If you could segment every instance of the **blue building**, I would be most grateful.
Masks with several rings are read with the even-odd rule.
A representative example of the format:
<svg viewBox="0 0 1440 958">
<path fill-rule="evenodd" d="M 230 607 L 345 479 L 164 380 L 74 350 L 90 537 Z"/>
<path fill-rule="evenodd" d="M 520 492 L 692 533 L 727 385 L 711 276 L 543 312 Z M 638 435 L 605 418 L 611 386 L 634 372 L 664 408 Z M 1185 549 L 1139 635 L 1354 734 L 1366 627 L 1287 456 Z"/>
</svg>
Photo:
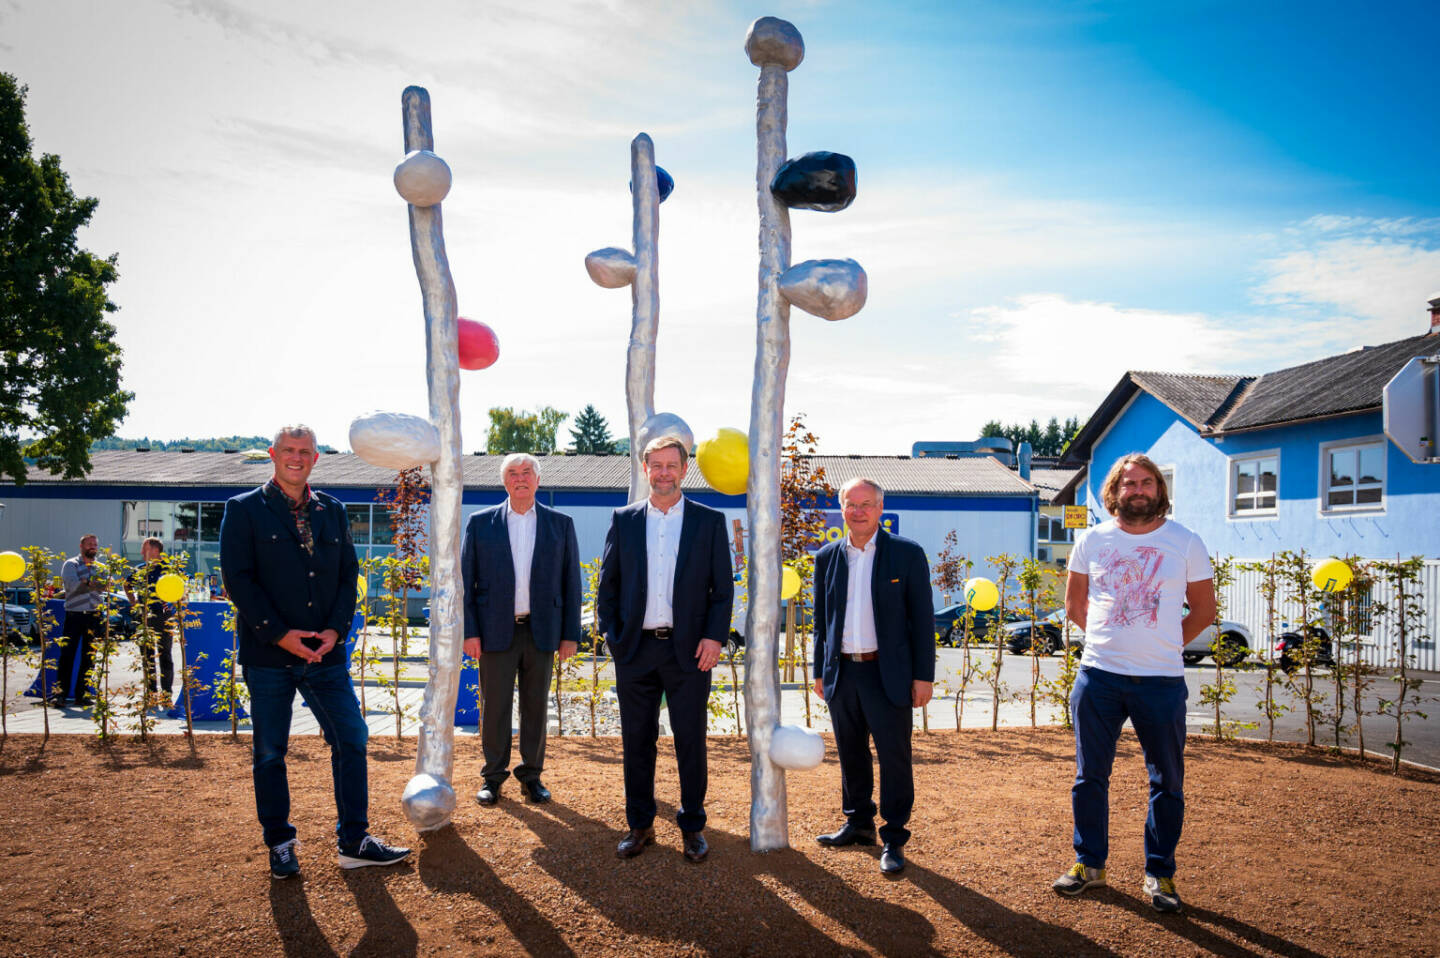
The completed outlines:
<svg viewBox="0 0 1440 958">
<path fill-rule="evenodd" d="M 1303 550 L 1316 555 L 1355 555 L 1372 558 L 1440 556 L 1440 463 L 1416 463 L 1384 435 L 1382 400 L 1383 387 L 1413 358 L 1440 354 L 1440 324 L 1428 334 L 1350 352 L 1258 376 L 1210 375 L 1129 372 L 1118 382 L 1067 449 L 1062 463 L 1084 467 L 1072 483 L 1073 501 L 1089 505 L 1092 523 L 1108 518 L 1098 494 L 1112 462 L 1130 451 L 1144 452 L 1163 469 L 1170 486 L 1174 518 L 1200 534 L 1212 553 L 1254 560 L 1282 550 Z"/>
</svg>

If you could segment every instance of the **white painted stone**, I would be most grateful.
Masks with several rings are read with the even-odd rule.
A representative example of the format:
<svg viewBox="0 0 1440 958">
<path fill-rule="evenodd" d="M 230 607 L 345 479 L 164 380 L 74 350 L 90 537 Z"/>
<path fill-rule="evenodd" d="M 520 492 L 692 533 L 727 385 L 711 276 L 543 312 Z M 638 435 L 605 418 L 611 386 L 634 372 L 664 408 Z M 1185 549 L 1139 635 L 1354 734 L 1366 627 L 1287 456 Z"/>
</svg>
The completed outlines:
<svg viewBox="0 0 1440 958">
<path fill-rule="evenodd" d="M 438 204 L 447 196 L 452 184 L 452 175 L 447 163 L 432 151 L 417 150 L 409 153 L 397 166 L 394 173 L 394 184 L 400 195 L 409 203 L 417 207 L 429 207 Z"/>
<path fill-rule="evenodd" d="M 611 247 L 594 251 L 586 256 L 585 263 L 587 271 L 593 282 L 604 288 L 621 288 L 632 283 L 635 275 L 636 267 L 634 256 L 626 250 Z"/>
<path fill-rule="evenodd" d="M 770 760 L 782 768 L 799 771 L 815 769 L 824 759 L 825 747 L 823 738 L 813 730 L 799 726 L 779 725 L 772 732 L 769 752 Z"/>
<path fill-rule="evenodd" d="M 363 460 L 372 465 L 397 471 L 430 464 L 440 458 L 440 440 L 438 431 L 428 419 L 408 414 L 385 412 L 374 412 L 354 419 L 349 427 L 349 441 L 351 449 Z"/>
</svg>

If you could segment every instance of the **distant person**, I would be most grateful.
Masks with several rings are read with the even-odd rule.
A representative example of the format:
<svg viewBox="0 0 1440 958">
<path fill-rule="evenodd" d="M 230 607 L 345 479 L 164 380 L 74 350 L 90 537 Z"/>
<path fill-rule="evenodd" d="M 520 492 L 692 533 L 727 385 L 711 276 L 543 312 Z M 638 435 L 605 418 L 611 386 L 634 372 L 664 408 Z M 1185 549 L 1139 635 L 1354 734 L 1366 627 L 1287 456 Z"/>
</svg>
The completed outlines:
<svg viewBox="0 0 1440 958">
<path fill-rule="evenodd" d="M 539 460 L 527 453 L 513 453 L 502 459 L 500 473 L 508 497 L 503 503 L 474 513 L 468 520 L 463 538 L 461 567 L 464 585 L 464 653 L 478 660 L 483 704 L 481 735 L 484 758 L 483 785 L 476 797 L 480 805 L 493 805 L 499 800 L 501 785 L 510 774 L 512 718 L 517 680 L 519 685 L 519 737 L 521 764 L 514 771 L 522 792 L 536 804 L 550 801 L 550 793 L 541 781 L 547 734 L 549 688 L 556 651 L 562 662 L 577 651 L 580 633 L 581 593 L 577 538 L 572 518 L 535 501 L 540 481 Z"/>
<path fill-rule="evenodd" d="M 145 565 L 135 571 L 125 583 L 125 590 L 131 603 L 132 615 L 143 615 L 146 629 L 137 632 L 137 643 L 144 664 L 143 669 L 147 694 L 153 697 L 157 690 L 157 655 L 158 659 L 158 685 L 168 699 L 172 692 L 174 672 L 170 623 L 173 608 L 154 595 L 155 584 L 166 571 L 163 561 L 164 545 L 160 538 L 152 536 L 142 542 L 141 555 Z M 144 609 L 138 608 L 138 603 L 147 596 L 149 600 Z"/>
<path fill-rule="evenodd" d="M 331 496 L 312 490 L 307 480 L 319 455 L 313 430 L 303 425 L 288 425 L 277 432 L 269 452 L 275 474 L 263 486 L 228 500 L 221 525 L 221 571 L 236 611 L 240 666 L 249 691 L 253 730 L 253 776 L 257 810 L 273 878 L 284 879 L 298 872 L 296 830 L 289 820 L 290 798 L 285 760 L 294 698 L 297 690 L 315 717 L 329 746 L 337 816 L 336 835 L 340 868 L 395 864 L 410 856 L 409 848 L 389 847 L 368 834 L 367 728 L 350 681 L 345 643 L 356 605 L 358 565 L 344 505 Z"/>
<path fill-rule="evenodd" d="M 813 687 L 829 708 L 841 770 L 842 808 L 847 821 L 837 832 L 818 836 L 818 843 L 832 847 L 876 844 L 871 739 L 880 771 L 879 812 L 886 822 L 878 831 L 883 844 L 879 870 L 891 876 L 905 869 L 904 846 L 911 835 L 907 827 L 915 803 L 911 746 L 913 708 L 924 707 L 932 698 L 935 667 L 934 612 L 927 559 L 921 545 L 880 528 L 884 493 L 876 481 L 858 477 L 845 484 L 840 495 L 847 535 L 815 553 Z"/>
<path fill-rule="evenodd" d="M 81 537 L 78 554 L 62 563 L 61 578 L 64 590 L 65 615 L 56 686 L 49 699 L 57 705 L 72 695 L 76 705 L 88 705 L 89 676 L 94 660 L 94 639 L 104 632 L 105 598 L 106 585 L 94 566 L 98 553 L 98 539 L 93 533 Z M 77 655 L 80 669 L 76 675 Z"/>
<path fill-rule="evenodd" d="M 1082 533 L 1070 556 L 1065 604 L 1067 617 L 1086 633 L 1086 643 L 1070 701 L 1075 738 L 1077 772 L 1072 794 L 1076 864 L 1052 884 L 1056 891 L 1072 896 L 1106 883 L 1110 776 L 1121 726 L 1129 718 L 1141 747 L 1149 774 L 1149 806 L 1144 834 L 1145 865 L 1144 890 L 1157 912 L 1179 912 L 1183 905 L 1174 885 L 1175 851 L 1181 834 L 1184 809 L 1183 783 L 1187 693 L 1182 654 L 1183 646 L 1213 622 L 1216 608 L 1212 569 L 1204 542 L 1194 533 L 1166 516 L 1170 506 L 1166 483 L 1157 466 L 1145 455 L 1130 454 L 1115 462 L 1103 484 L 1100 498 L 1113 518 Z M 1182 617 L 1182 606 L 1188 601 L 1191 613 Z"/>
<path fill-rule="evenodd" d="M 620 713 L 628 832 L 616 848 L 619 858 L 633 858 L 654 842 L 654 782 L 661 698 L 667 701 L 680 780 L 680 806 L 676 814 L 686 860 L 699 863 L 707 857 L 705 798 L 708 781 L 706 735 L 712 672 L 728 634 L 733 596 L 733 582 L 723 514 L 681 495 L 681 482 L 689 464 L 686 447 L 672 436 L 652 440 L 643 451 L 643 466 L 651 492 L 649 499 L 615 510 L 604 546 L 596 605 L 598 624 L 614 660 Z"/>
</svg>

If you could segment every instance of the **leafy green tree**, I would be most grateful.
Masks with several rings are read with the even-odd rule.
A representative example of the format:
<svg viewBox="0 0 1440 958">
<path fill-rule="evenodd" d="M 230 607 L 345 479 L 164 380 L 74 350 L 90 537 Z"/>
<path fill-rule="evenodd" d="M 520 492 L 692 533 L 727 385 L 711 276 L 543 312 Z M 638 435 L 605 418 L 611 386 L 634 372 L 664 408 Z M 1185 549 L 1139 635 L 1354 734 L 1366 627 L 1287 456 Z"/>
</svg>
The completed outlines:
<svg viewBox="0 0 1440 958">
<path fill-rule="evenodd" d="M 492 454 L 518 452 L 545 454 L 553 452 L 556 448 L 556 433 L 568 414 L 555 408 L 546 406 L 533 413 L 526 410 L 517 411 L 512 407 L 494 407 L 489 410 L 490 424 L 486 440 L 487 451 Z"/>
<path fill-rule="evenodd" d="M 22 485 L 27 475 L 26 457 L 66 478 L 80 478 L 90 469 L 89 443 L 112 433 L 134 395 L 120 389 L 121 355 L 114 326 L 105 317 L 116 310 L 105 289 L 118 278 L 116 255 L 103 259 L 77 246 L 77 231 L 89 221 L 99 201 L 75 196 L 55 154 L 34 155 L 24 113 L 26 90 L 12 75 L 0 73 L 0 472 Z"/>
<path fill-rule="evenodd" d="M 575 418 L 570 432 L 576 453 L 613 453 L 615 444 L 606 420 L 590 403 Z"/>
</svg>

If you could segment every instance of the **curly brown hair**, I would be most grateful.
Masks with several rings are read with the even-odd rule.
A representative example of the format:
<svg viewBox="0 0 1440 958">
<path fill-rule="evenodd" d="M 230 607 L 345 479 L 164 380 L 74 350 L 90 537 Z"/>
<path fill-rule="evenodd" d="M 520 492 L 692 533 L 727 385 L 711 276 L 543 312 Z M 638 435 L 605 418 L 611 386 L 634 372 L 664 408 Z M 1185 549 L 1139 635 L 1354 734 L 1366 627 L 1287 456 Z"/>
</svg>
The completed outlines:
<svg viewBox="0 0 1440 958">
<path fill-rule="evenodd" d="M 1119 509 L 1119 488 L 1124 470 L 1131 465 L 1138 465 L 1150 472 L 1156 480 L 1157 491 L 1155 515 L 1164 516 L 1169 513 L 1171 504 L 1168 493 L 1168 487 L 1160 469 L 1149 457 L 1141 453 L 1130 453 L 1117 460 L 1110 470 L 1101 488 L 1101 497 L 1103 505 L 1111 515 L 1117 514 Z"/>
</svg>

